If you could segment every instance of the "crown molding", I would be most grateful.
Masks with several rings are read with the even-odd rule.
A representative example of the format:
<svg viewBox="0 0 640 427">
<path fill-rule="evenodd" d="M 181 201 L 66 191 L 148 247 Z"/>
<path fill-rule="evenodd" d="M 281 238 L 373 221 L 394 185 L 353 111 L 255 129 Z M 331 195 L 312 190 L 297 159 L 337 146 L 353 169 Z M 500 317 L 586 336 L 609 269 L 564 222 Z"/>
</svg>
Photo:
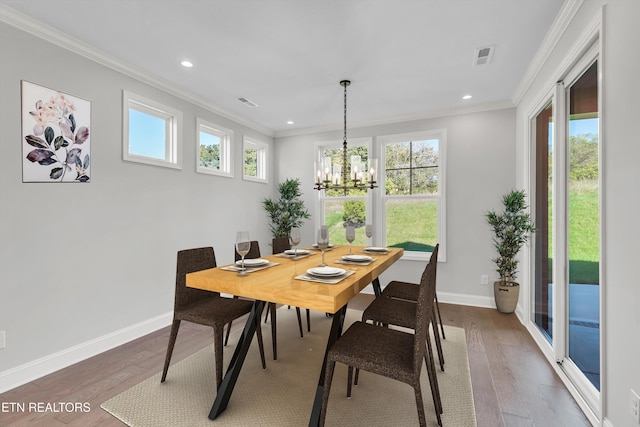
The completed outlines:
<svg viewBox="0 0 640 427">
<path fill-rule="evenodd" d="M 349 125 L 349 129 L 354 129 L 408 122 L 451 116 L 497 110 L 510 108 L 514 108 L 515 104 L 509 100 L 505 100 L 488 103 L 484 103 L 461 107 L 439 109 L 410 115 L 406 115 L 365 122 L 357 122 Z M 275 131 L 274 137 L 277 138 L 305 135 L 343 130 L 343 124 L 336 123 L 331 125 L 294 129 L 279 130 Z"/>
<path fill-rule="evenodd" d="M 518 105 L 544 66 L 557 44 L 582 5 L 585 0 L 565 0 L 559 12 L 529 65 L 511 97 L 513 104 Z"/>
<path fill-rule="evenodd" d="M 51 27 L 35 19 L 6 6 L 0 4 L 0 21 L 12 26 L 109 68 L 198 106 L 206 109 L 216 114 L 268 136 L 273 137 L 275 131 L 243 117 L 226 111 L 211 103 L 194 93 L 180 88 L 173 84 L 146 71 L 133 66 L 111 55 Z"/>
</svg>

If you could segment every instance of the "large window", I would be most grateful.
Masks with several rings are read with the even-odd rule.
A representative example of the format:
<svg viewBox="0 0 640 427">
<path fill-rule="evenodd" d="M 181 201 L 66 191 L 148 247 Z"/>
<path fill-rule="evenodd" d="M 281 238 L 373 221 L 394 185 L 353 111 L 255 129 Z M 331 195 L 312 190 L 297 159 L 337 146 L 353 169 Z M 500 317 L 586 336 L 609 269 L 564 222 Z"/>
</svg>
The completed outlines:
<svg viewBox="0 0 640 427">
<path fill-rule="evenodd" d="M 267 183 L 267 171 L 268 145 L 262 142 L 244 136 L 243 145 L 243 179 Z"/>
<path fill-rule="evenodd" d="M 123 91 L 123 160 L 181 169 L 182 165 L 182 150 L 180 137 L 182 122 L 182 112 L 125 91 Z"/>
<path fill-rule="evenodd" d="M 345 231 L 347 225 L 354 225 L 356 230 L 356 239 L 352 244 L 357 245 L 366 245 L 365 224 L 373 224 L 370 212 L 368 190 L 351 190 L 346 193 L 335 190 L 328 190 L 319 192 L 321 224 L 325 225 L 329 228 L 330 244 L 348 244 Z M 349 140 L 348 157 L 347 163 L 351 161 L 352 156 L 359 156 L 362 164 L 368 163 L 371 142 L 371 138 Z M 319 147 L 318 154 L 319 159 L 331 158 L 332 164 L 343 164 L 343 152 L 342 143 L 326 143 Z"/>
<path fill-rule="evenodd" d="M 229 130 L 217 125 L 210 123 L 198 118 L 197 120 L 198 140 L 197 158 L 196 159 L 198 172 L 231 177 L 233 176 L 232 163 L 233 156 L 232 152 L 233 142 L 233 131 Z"/>
<path fill-rule="evenodd" d="M 383 236 L 385 246 L 404 248 L 407 257 L 426 258 L 438 242 L 442 245 L 438 255 L 441 261 L 445 260 L 445 175 L 445 131 L 431 131 L 415 133 L 383 136 L 379 138 L 383 155 L 383 180 L 384 184 L 382 200 Z"/>
</svg>

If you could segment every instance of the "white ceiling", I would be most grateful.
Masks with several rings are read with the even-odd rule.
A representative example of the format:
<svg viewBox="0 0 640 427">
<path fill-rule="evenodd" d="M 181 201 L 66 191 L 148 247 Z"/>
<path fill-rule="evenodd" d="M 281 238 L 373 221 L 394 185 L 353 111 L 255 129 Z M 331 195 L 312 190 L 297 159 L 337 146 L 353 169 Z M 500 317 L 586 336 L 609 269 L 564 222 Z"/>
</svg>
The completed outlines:
<svg viewBox="0 0 640 427">
<path fill-rule="evenodd" d="M 200 0 L 0 0 L 0 4 L 27 15 L 179 88 L 191 92 L 232 116 L 239 116 L 277 134 L 295 133 L 300 128 L 341 127 L 343 118 L 341 79 L 350 79 L 352 83 L 348 90 L 348 125 L 390 121 L 427 116 L 443 111 L 510 103 L 516 88 L 562 5 L 562 0 Z M 496 46 L 491 63 L 483 66 L 472 66 L 475 49 L 489 45 Z M 247 97 L 260 106 L 252 108 L 238 101 L 237 97 Z M 179 64 L 184 58 L 194 62 L 194 68 L 186 69 Z M 463 94 L 473 94 L 472 100 L 462 100 Z"/>
</svg>

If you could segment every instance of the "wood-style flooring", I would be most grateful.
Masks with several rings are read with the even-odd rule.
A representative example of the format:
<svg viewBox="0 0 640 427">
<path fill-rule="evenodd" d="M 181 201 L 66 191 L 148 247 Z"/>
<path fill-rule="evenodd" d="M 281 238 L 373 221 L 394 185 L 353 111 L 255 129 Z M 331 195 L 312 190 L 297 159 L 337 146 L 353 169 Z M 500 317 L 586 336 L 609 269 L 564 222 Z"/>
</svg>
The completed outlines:
<svg viewBox="0 0 640 427">
<path fill-rule="evenodd" d="M 500 314 L 496 310 L 440 303 L 443 324 L 465 328 L 478 427 L 520 426 L 559 427 L 574 427 L 591 425 L 515 315 Z M 0 411 L 0 426 L 84 426 L 114 426 L 121 427 L 125 425 L 100 408 L 101 403 L 162 370 L 169 334 L 169 326 L 148 335 L 12 390 L 0 395 L 0 404 L 21 403 L 89 402 L 90 412 L 61 413 L 20 411 Z M 183 322 L 176 342 L 172 364 L 213 343 L 213 334 L 210 328 Z M 363 309 L 373 296 L 361 294 L 350 303 L 350 307 Z M 296 321 L 293 309 L 290 317 L 278 316 L 278 321 Z M 240 328 L 242 322 L 236 321 L 233 328 Z M 269 359 L 271 353 L 268 348 L 266 354 Z"/>
</svg>

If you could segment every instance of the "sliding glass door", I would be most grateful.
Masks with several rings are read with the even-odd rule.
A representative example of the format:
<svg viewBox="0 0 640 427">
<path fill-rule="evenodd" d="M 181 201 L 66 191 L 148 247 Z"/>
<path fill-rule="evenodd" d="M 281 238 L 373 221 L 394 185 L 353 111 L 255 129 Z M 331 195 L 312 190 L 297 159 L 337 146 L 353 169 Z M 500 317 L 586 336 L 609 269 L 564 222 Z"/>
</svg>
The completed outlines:
<svg viewBox="0 0 640 427">
<path fill-rule="evenodd" d="M 553 244 L 553 221 L 552 217 L 553 207 L 553 167 L 552 163 L 554 147 L 553 138 L 554 131 L 553 124 L 553 102 L 549 101 L 545 107 L 538 114 L 535 119 L 536 186 L 534 199 L 536 220 L 535 253 L 534 320 L 547 340 L 551 343 L 553 336 L 552 290 L 553 282 L 552 272 L 553 260 L 552 250 Z"/>
<path fill-rule="evenodd" d="M 535 152 L 535 188 L 532 193 L 536 224 L 532 320 L 549 343 L 557 361 L 593 409 L 598 408 L 600 385 L 601 206 L 600 184 L 601 180 L 601 148 L 597 50 L 594 48 L 566 74 L 532 120 L 531 126 L 534 131 L 532 146 Z"/>
<path fill-rule="evenodd" d="M 594 62 L 567 90 L 568 100 L 568 172 L 568 222 L 567 226 L 568 246 L 568 356 L 593 385 L 596 389 L 600 390 L 600 344 L 599 335 L 600 314 L 599 310 L 600 258 L 599 134 L 598 87 L 598 63 Z"/>
</svg>

